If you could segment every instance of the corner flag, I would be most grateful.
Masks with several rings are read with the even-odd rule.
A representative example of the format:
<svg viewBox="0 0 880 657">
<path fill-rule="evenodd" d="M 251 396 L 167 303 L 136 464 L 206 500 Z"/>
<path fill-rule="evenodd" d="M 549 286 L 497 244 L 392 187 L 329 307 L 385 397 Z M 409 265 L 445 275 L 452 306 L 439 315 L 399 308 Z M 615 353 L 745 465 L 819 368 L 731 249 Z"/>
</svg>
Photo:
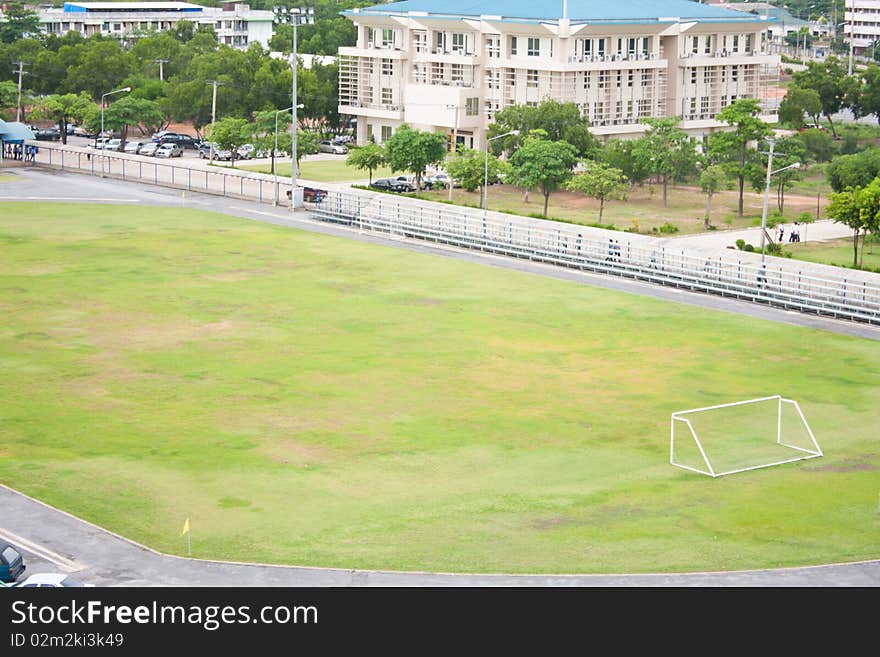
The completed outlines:
<svg viewBox="0 0 880 657">
<path fill-rule="evenodd" d="M 181 535 L 182 536 L 190 532 L 190 527 L 189 518 L 187 517 L 185 521 Z"/>
</svg>

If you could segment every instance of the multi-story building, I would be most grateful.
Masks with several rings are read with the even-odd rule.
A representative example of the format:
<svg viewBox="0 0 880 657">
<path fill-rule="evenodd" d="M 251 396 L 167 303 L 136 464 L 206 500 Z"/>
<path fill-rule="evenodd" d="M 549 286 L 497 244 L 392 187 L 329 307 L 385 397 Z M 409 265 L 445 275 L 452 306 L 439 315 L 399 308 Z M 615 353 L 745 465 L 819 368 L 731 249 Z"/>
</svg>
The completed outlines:
<svg viewBox="0 0 880 657">
<path fill-rule="evenodd" d="M 762 74 L 777 76 L 779 57 L 765 53 L 765 29 L 774 19 L 681 0 L 622 0 L 606 4 L 588 0 L 571 0 L 546 4 L 522 0 L 406 0 L 343 12 L 357 27 L 357 45 L 339 50 L 339 112 L 357 117 L 357 141 L 385 141 L 402 122 L 419 129 L 456 134 L 459 143 L 481 149 L 487 129 L 497 111 L 515 104 L 537 104 L 546 98 L 577 103 L 598 137 L 639 136 L 646 128 L 640 121 L 646 117 L 681 116 L 683 129 L 697 135 L 723 127 L 715 118 L 722 108 L 741 97 L 760 97 Z"/>
<path fill-rule="evenodd" d="M 843 31 L 847 42 L 851 45 L 851 49 L 856 55 L 871 54 L 871 50 L 880 42 L 880 0 L 845 0 L 845 7 Z"/>
<path fill-rule="evenodd" d="M 61 8 L 52 7 L 39 9 L 38 13 L 43 31 L 48 34 L 62 35 L 74 30 L 85 36 L 96 34 L 126 38 L 151 31 L 163 31 L 171 29 L 181 20 L 191 21 L 198 26 L 208 26 L 214 29 L 219 42 L 238 48 L 245 48 L 251 43 L 258 42 L 267 48 L 273 33 L 273 12 L 252 10 L 248 5 L 235 2 L 226 2 L 220 7 L 206 7 L 184 2 L 65 2 Z"/>
</svg>

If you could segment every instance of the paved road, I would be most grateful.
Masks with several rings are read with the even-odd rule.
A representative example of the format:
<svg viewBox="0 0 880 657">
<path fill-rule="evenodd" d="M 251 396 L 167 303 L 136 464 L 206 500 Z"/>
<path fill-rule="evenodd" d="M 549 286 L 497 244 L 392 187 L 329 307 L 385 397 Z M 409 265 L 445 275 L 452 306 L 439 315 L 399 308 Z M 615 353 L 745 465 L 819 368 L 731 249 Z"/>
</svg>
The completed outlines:
<svg viewBox="0 0 880 657">
<path fill-rule="evenodd" d="M 200 561 L 162 555 L 0 486 L 0 536 L 22 540 L 30 573 L 64 570 L 76 573 L 81 580 L 99 585 L 294 586 L 669 586 L 880 586 L 880 561 L 784 570 L 684 574 L 573 576 L 458 575 L 429 573 L 401 573 L 270 566 Z M 14 170 L 15 180 L 0 183 L 0 201 L 40 200 L 181 206 L 212 210 L 244 218 L 459 259 L 725 311 L 876 340 L 880 340 L 880 328 L 768 308 L 759 305 L 529 262 L 409 241 L 393 240 L 311 220 L 306 212 L 291 213 L 283 209 L 219 197 L 74 174 L 34 169 Z"/>
<path fill-rule="evenodd" d="M 671 238 L 669 241 L 687 248 L 715 254 L 736 246 L 737 239 L 742 239 L 760 250 L 761 236 L 761 227 L 752 227 L 747 229 L 731 230 L 721 230 Z M 852 231 L 845 225 L 836 223 L 830 220 L 822 220 L 800 226 L 800 242 L 816 242 L 852 236 Z M 786 224 L 784 241 L 788 239 L 792 224 Z M 775 238 L 777 234 L 773 229 L 769 229 Z"/>
</svg>

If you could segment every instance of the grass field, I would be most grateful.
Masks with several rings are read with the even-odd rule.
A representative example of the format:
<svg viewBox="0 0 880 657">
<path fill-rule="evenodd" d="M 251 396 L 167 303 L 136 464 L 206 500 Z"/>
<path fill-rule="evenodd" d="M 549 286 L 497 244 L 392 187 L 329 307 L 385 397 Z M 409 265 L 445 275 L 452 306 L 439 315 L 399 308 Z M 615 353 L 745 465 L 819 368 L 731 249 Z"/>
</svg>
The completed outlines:
<svg viewBox="0 0 880 657">
<path fill-rule="evenodd" d="M 6 203 L 0 206 L 3 267 L 0 271 L 0 364 L 0 482 L 162 551 L 184 553 L 180 527 L 190 517 L 194 557 L 361 568 L 512 572 L 630 572 L 711 570 L 811 564 L 877 558 L 880 450 L 877 441 L 880 359 L 877 343 L 446 259 L 184 209 Z M 827 457 L 713 480 L 668 465 L 669 414 L 673 411 L 777 393 L 799 401 Z"/>
<path fill-rule="evenodd" d="M 346 165 L 344 155 L 337 159 L 329 160 L 303 160 L 300 165 L 299 177 L 307 180 L 321 182 L 365 181 L 369 179 L 368 172 Z M 266 173 L 271 173 L 271 165 L 240 165 L 235 168 Z M 291 165 L 276 163 L 276 171 L 279 176 L 289 178 L 291 174 Z M 385 167 L 373 171 L 372 179 L 392 176 L 392 171 Z"/>
<path fill-rule="evenodd" d="M 797 244 L 786 243 L 784 247 L 786 251 L 790 251 L 794 258 L 807 261 L 849 267 L 853 265 L 853 239 L 849 237 L 821 242 L 804 242 Z M 864 269 L 880 270 L 880 245 L 869 242 L 865 244 L 864 256 L 861 256 L 861 240 L 858 248 Z"/>
</svg>

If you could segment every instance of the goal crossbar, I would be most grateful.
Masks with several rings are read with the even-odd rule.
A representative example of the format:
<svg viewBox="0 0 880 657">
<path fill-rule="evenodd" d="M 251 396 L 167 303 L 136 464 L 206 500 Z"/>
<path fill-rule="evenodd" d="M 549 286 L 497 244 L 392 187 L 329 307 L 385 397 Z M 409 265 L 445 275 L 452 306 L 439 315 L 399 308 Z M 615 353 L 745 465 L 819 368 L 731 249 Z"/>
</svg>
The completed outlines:
<svg viewBox="0 0 880 657">
<path fill-rule="evenodd" d="M 784 464 L 823 456 L 823 453 L 799 405 L 795 400 L 784 398 L 780 395 L 764 397 L 674 412 L 671 416 L 670 437 L 670 464 L 683 469 L 710 476 L 716 477 L 775 466 Z M 777 430 L 776 443 L 780 445 L 803 453 L 800 455 L 768 463 L 717 472 L 713 467 L 702 442 L 689 419 L 685 416 L 700 412 L 770 401 L 777 400 Z M 707 466 L 705 470 L 682 463 L 676 460 L 675 453 L 675 434 L 676 422 L 682 423 L 688 428 L 690 435 L 697 447 L 703 462 Z M 782 412 L 783 404 L 789 404 L 795 409 L 812 444 L 812 449 L 784 442 L 782 434 Z"/>
</svg>

